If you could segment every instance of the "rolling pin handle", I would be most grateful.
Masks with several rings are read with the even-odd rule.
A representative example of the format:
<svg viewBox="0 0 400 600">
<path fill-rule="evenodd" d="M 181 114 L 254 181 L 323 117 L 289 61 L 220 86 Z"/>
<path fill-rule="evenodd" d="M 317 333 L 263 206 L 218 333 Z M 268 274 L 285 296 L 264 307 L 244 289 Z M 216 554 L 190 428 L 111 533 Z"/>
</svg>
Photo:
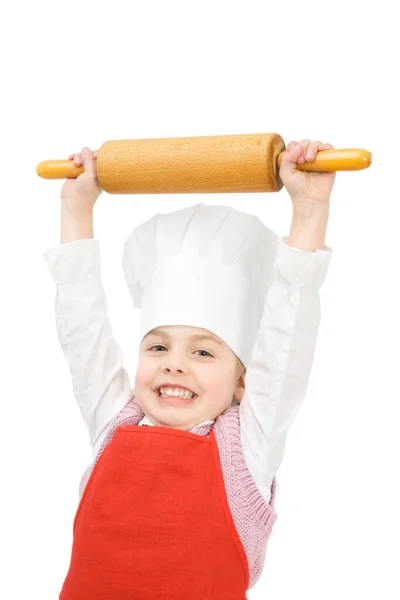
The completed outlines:
<svg viewBox="0 0 400 600">
<path fill-rule="evenodd" d="M 370 152 L 361 148 L 348 148 L 346 149 L 333 149 L 323 150 L 317 153 L 313 161 L 297 164 L 296 169 L 302 171 L 319 172 L 349 171 L 366 169 L 372 164 L 372 156 Z M 280 168 L 283 152 L 278 155 L 277 162 L 278 168 Z"/>
<path fill-rule="evenodd" d="M 43 161 L 36 166 L 36 174 L 45 179 L 72 179 L 76 178 L 85 171 L 84 166 L 78 167 L 74 165 L 72 160 L 59 160 L 51 160 Z"/>
</svg>

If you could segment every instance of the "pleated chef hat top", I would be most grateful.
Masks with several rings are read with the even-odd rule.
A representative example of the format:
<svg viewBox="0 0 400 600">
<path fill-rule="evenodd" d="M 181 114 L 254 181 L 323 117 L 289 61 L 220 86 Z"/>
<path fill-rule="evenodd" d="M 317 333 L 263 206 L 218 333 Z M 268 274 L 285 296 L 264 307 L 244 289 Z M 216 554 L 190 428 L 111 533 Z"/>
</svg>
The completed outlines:
<svg viewBox="0 0 400 600">
<path fill-rule="evenodd" d="M 123 253 L 123 268 L 134 306 L 141 309 L 140 322 L 140 340 L 153 328 L 160 326 L 181 325 L 204 328 L 221 338 L 240 359 L 247 369 L 250 360 L 264 308 L 267 293 L 272 282 L 273 270 L 279 239 L 276 233 L 264 225 L 258 217 L 227 206 L 207 205 L 200 203 L 168 214 L 158 213 L 149 220 L 134 228 L 125 242 Z"/>
</svg>

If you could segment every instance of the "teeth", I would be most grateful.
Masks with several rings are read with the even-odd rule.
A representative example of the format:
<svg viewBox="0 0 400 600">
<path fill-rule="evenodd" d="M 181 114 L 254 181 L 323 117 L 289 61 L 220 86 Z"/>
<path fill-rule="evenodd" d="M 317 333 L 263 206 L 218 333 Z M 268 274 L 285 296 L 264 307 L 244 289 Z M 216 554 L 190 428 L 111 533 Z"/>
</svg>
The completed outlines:
<svg viewBox="0 0 400 600">
<path fill-rule="evenodd" d="M 172 397 L 170 396 L 185 398 L 185 399 L 189 399 L 193 397 L 194 395 L 193 393 L 185 390 L 179 390 L 175 388 L 169 388 L 161 387 L 160 389 L 159 387 L 161 397 Z"/>
</svg>

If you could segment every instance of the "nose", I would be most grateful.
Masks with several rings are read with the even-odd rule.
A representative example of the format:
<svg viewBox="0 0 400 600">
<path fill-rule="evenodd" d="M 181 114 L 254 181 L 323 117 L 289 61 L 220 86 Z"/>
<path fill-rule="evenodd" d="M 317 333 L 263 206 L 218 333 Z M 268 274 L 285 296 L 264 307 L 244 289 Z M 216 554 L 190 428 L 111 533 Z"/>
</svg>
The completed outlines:
<svg viewBox="0 0 400 600">
<path fill-rule="evenodd" d="M 186 365 L 182 357 L 177 355 L 173 356 L 171 352 L 164 358 L 162 370 L 166 373 L 174 373 L 172 372 L 182 373 L 187 370 Z"/>
<path fill-rule="evenodd" d="M 182 373 L 185 371 L 181 368 L 177 368 L 171 365 L 171 364 L 168 366 L 164 366 L 163 368 L 163 372 L 169 373 L 174 372 Z"/>
</svg>

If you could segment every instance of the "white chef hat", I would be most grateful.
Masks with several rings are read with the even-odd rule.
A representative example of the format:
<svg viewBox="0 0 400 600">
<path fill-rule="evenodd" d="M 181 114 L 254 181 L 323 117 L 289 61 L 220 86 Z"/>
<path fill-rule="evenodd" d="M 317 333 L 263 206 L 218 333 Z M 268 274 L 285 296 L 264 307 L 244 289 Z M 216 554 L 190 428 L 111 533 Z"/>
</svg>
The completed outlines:
<svg viewBox="0 0 400 600">
<path fill-rule="evenodd" d="M 149 220 L 133 229 L 124 245 L 123 258 L 123 268 L 134 306 L 141 309 L 140 324 L 140 339 L 157 326 L 183 325 L 203 328 L 213 333 L 223 340 L 247 367 L 250 361 L 264 307 L 266 296 L 272 281 L 273 270 L 279 239 L 276 233 L 264 225 L 258 217 L 227 206 L 199 204 L 170 213 L 158 213 Z"/>
</svg>

